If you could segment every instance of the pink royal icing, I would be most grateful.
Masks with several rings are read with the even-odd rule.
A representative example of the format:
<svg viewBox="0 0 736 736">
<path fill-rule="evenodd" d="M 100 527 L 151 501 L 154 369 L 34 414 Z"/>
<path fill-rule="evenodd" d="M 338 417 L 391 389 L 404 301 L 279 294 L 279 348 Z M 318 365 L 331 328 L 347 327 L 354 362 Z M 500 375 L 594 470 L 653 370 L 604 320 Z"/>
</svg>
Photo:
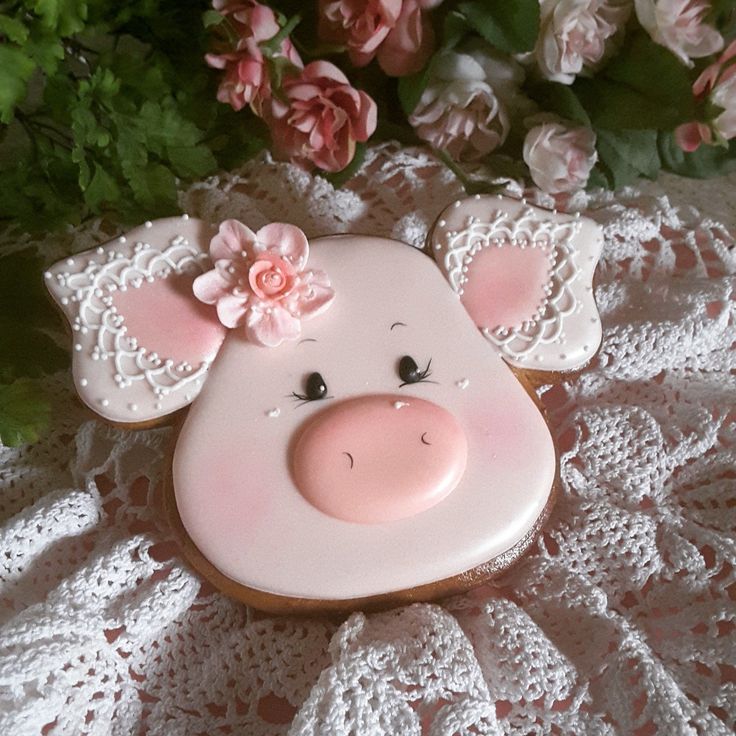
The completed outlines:
<svg viewBox="0 0 736 736">
<path fill-rule="evenodd" d="M 193 274 L 174 274 L 161 281 L 144 282 L 138 287 L 112 292 L 112 303 L 123 318 L 127 334 L 141 345 L 154 350 L 161 356 L 179 362 L 200 363 L 215 353 L 223 339 L 222 328 L 215 319 L 212 308 L 192 298 L 191 292 L 194 278 Z M 172 329 L 162 315 L 176 315 L 177 329 Z"/>
<path fill-rule="evenodd" d="M 220 226 L 218 234 L 211 240 L 209 251 L 215 268 L 196 278 L 193 287 L 194 295 L 204 303 L 216 305 L 218 317 L 224 326 L 232 328 L 244 325 L 249 340 L 262 346 L 276 347 L 284 341 L 297 339 L 301 333 L 301 321 L 319 315 L 330 305 L 334 297 L 329 279 L 323 271 L 305 270 L 309 252 L 308 242 L 303 232 L 295 226 L 278 223 L 269 224 L 254 233 L 237 220 L 225 220 Z"/>
<path fill-rule="evenodd" d="M 346 399 L 318 413 L 299 434 L 291 457 L 295 483 L 306 499 L 323 512 L 338 519 L 362 523 L 381 523 L 409 517 L 431 508 L 452 492 L 462 478 L 467 459 L 467 443 L 463 429 L 451 413 L 434 403 L 422 399 L 380 394 Z"/>
<path fill-rule="evenodd" d="M 588 218 L 545 210 L 508 197 L 475 195 L 471 198 L 457 201 L 443 211 L 433 231 L 430 245 L 433 256 L 487 340 L 512 365 L 536 370 L 563 371 L 578 369 L 591 359 L 601 343 L 602 331 L 593 293 L 593 277 L 602 249 L 603 239 L 601 227 Z"/>
<path fill-rule="evenodd" d="M 548 253 L 540 248 L 519 248 L 503 246 L 486 248 L 479 252 L 469 265 L 467 281 L 460 298 L 477 325 L 491 329 L 498 326 L 512 327 L 534 318 L 542 307 L 545 296 L 544 290 L 550 281 L 551 264 Z"/>
<path fill-rule="evenodd" d="M 310 242 L 310 264 L 329 273 L 339 297 L 321 319 L 306 323 L 303 338 L 265 351 L 234 330 L 228 335 L 202 392 L 190 410 L 178 439 L 172 468 L 176 501 L 186 531 L 204 556 L 228 577 L 250 587 L 281 595 L 317 599 L 348 599 L 391 592 L 458 575 L 509 550 L 531 530 L 548 501 L 556 469 L 554 445 L 542 415 L 515 376 L 480 333 L 434 263 L 421 252 L 398 242 L 364 236 L 321 238 Z M 430 380 L 407 384 L 399 374 L 401 358 L 410 355 L 422 370 L 431 362 Z M 291 393 L 305 394 L 306 378 L 317 371 L 328 389 L 320 400 L 296 401 Z M 350 460 L 343 452 L 352 453 L 355 473 L 362 471 L 366 453 L 383 453 L 386 468 L 374 463 L 364 479 L 347 482 Z M 370 480 L 389 483 L 383 492 Z M 462 436 L 467 447 L 462 470 Z M 412 474 L 426 472 L 423 483 Z"/>
</svg>

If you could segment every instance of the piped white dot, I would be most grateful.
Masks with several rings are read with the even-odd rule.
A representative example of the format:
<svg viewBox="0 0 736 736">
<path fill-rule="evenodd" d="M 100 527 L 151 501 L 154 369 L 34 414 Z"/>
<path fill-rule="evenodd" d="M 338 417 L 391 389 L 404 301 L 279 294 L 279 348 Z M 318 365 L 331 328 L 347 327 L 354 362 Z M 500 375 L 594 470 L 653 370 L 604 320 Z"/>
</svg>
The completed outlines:
<svg viewBox="0 0 736 736">
<path fill-rule="evenodd" d="M 46 271 L 43 276 L 47 279 L 51 279 L 52 278 L 52 274 L 50 271 Z"/>
<path fill-rule="evenodd" d="M 189 220 L 190 217 L 189 214 L 185 213 L 183 214 L 182 215 L 182 219 L 186 221 Z"/>
<path fill-rule="evenodd" d="M 467 388 L 469 384 L 469 379 L 467 378 L 463 378 L 455 382 L 455 385 L 459 388 L 463 390 Z"/>
<path fill-rule="evenodd" d="M 404 401 L 396 400 L 398 401 L 393 402 L 393 405 L 395 409 L 400 409 L 409 406 L 409 403 Z"/>
<path fill-rule="evenodd" d="M 82 345 L 78 343 L 77 342 L 74 346 L 75 351 L 81 351 L 82 349 Z"/>
<path fill-rule="evenodd" d="M 127 240 L 125 236 L 120 236 L 118 240 L 118 242 L 123 243 L 125 243 Z"/>
<path fill-rule="evenodd" d="M 79 381 L 79 385 L 82 387 L 86 387 L 88 384 L 88 380 L 85 378 L 81 378 Z"/>
<path fill-rule="evenodd" d="M 137 404 L 133 403 L 129 404 L 129 409 L 134 412 L 137 411 L 138 407 Z"/>
<path fill-rule="evenodd" d="M 101 398 L 100 403 L 103 407 L 107 407 L 109 404 L 109 400 L 107 399 L 102 399 Z"/>
<path fill-rule="evenodd" d="M 152 227 L 152 223 L 150 220 L 146 220 L 148 221 L 145 221 L 144 226 L 145 228 L 149 229 Z"/>
<path fill-rule="evenodd" d="M 154 409 L 159 410 L 161 410 L 162 406 L 162 405 L 160 402 L 156 402 L 154 405 Z"/>
<path fill-rule="evenodd" d="M 266 416 L 270 418 L 276 418 L 280 416 L 280 408 L 274 408 L 266 411 Z"/>
</svg>

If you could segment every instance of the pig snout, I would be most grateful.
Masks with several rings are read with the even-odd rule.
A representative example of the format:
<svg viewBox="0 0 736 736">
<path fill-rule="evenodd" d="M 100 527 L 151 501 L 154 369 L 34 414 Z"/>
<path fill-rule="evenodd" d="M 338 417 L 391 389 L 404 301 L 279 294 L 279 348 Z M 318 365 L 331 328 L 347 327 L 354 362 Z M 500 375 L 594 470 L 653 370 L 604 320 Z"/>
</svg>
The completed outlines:
<svg viewBox="0 0 736 736">
<path fill-rule="evenodd" d="M 291 462 L 294 480 L 302 495 L 319 510 L 335 518 L 360 523 L 381 523 L 409 517 L 431 508 L 454 490 L 464 473 L 467 459 L 467 440 L 463 430 L 455 417 L 445 409 L 429 401 L 404 395 L 368 395 L 340 401 L 320 412 L 307 423 L 298 435 L 293 446 Z"/>
</svg>

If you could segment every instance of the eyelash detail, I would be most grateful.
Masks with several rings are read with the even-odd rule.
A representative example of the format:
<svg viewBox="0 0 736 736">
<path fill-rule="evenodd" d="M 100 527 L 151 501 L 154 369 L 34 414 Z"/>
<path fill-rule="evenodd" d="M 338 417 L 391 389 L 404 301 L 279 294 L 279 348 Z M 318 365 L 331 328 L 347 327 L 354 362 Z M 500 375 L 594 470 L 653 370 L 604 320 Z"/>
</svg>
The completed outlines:
<svg viewBox="0 0 736 736">
<path fill-rule="evenodd" d="M 307 377 L 306 384 L 306 389 L 304 394 L 300 394 L 296 392 L 292 392 L 292 397 L 296 400 L 303 402 L 307 402 L 321 400 L 327 398 L 327 384 L 319 372 L 313 372 Z"/>
<path fill-rule="evenodd" d="M 424 369 L 420 370 L 415 360 L 410 355 L 404 355 L 399 362 L 398 372 L 402 382 L 399 387 L 421 382 L 434 382 L 428 380 L 431 375 L 431 357 Z"/>
</svg>

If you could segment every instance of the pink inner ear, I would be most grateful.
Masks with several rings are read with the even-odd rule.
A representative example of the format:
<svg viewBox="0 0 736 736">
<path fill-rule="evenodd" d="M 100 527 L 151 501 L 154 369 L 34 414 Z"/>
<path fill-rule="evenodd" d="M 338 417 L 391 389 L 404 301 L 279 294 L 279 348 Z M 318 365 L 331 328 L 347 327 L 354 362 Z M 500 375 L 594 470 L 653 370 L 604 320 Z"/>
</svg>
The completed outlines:
<svg viewBox="0 0 736 736">
<path fill-rule="evenodd" d="M 493 246 L 484 248 L 475 255 L 469 266 L 461 300 L 476 324 L 481 328 L 514 327 L 533 317 L 542 304 L 545 295 L 544 288 L 550 281 L 550 263 L 546 251 L 538 247 L 522 248 L 510 245 L 497 247 Z"/>
<path fill-rule="evenodd" d="M 124 320 L 128 336 L 135 338 L 140 346 L 151 352 L 155 352 L 163 359 L 169 358 L 177 362 L 185 361 L 195 366 L 205 359 L 211 359 L 224 338 L 225 329 L 217 318 L 215 308 L 198 301 L 192 293 L 193 274 L 172 274 L 166 278 L 144 283 L 137 287 L 128 287 L 126 291 L 114 291 L 113 303 Z"/>
</svg>

